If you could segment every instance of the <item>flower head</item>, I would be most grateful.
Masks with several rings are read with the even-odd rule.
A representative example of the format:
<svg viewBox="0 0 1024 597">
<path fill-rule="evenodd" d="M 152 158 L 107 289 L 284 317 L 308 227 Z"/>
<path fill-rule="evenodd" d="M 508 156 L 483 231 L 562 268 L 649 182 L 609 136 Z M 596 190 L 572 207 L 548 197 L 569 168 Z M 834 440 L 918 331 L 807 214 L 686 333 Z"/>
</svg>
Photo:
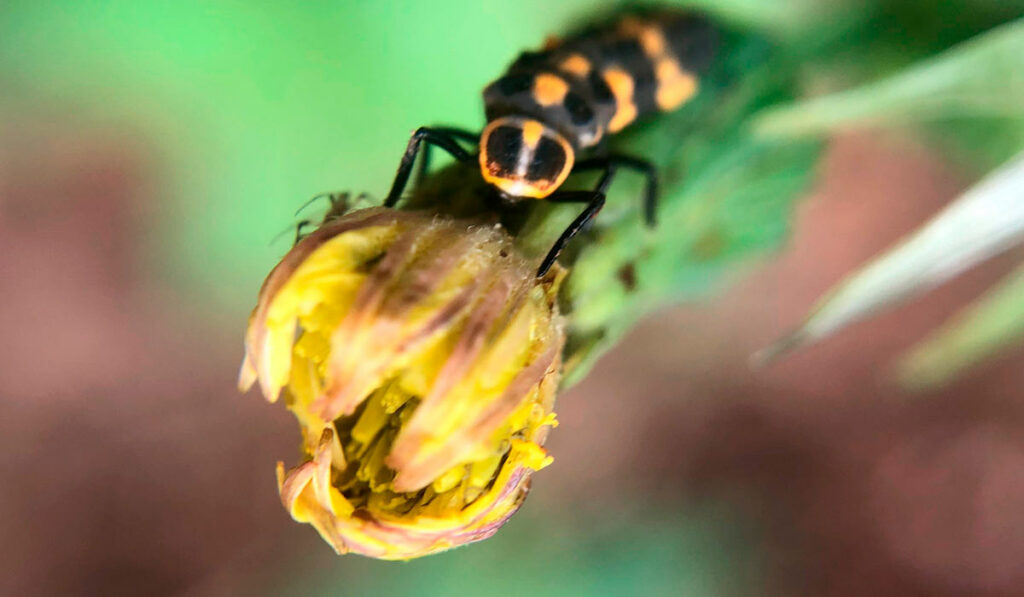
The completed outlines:
<svg viewBox="0 0 1024 597">
<path fill-rule="evenodd" d="M 282 502 L 296 520 L 311 523 L 340 554 L 349 551 L 391 560 L 416 557 L 491 536 L 519 506 L 527 493 L 530 475 L 551 461 L 541 446 L 555 421 L 552 411 L 564 334 L 555 299 L 562 274 L 559 269 L 539 281 L 501 228 L 424 214 L 372 208 L 331 219 L 295 246 L 265 280 L 250 320 L 239 384 L 244 391 L 257 381 L 271 403 L 281 395 L 302 426 L 306 462 L 288 471 L 277 464 Z"/>
</svg>

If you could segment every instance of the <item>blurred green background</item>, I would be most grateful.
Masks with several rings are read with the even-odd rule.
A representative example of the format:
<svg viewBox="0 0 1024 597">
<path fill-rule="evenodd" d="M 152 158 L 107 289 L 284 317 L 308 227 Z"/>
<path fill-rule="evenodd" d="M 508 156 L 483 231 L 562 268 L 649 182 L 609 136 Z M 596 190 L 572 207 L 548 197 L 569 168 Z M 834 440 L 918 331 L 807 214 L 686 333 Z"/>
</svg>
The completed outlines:
<svg viewBox="0 0 1024 597">
<path fill-rule="evenodd" d="M 288 233 L 271 244 L 306 199 L 321 191 L 349 190 L 385 193 L 410 131 L 428 122 L 479 128 L 482 119 L 481 88 L 520 49 L 540 44 L 548 31 L 559 31 L 595 4 L 587 1 L 547 2 L 312 2 L 299 5 L 234 2 L 159 3 L 147 2 L 21 2 L 5 3 L 0 41 L 5 109 L 24 111 L 44 122 L 63 122 L 132 137 L 159 184 L 160 204 L 145 264 L 186 279 L 221 309 L 248 304 L 259 282 L 292 238 Z"/>
<path fill-rule="evenodd" d="M 480 90 L 515 54 L 614 3 L 564 2 L 77 2 L 9 0 L 0 6 L 0 298 L 3 485 L 0 494 L 0 594 L 388 594 L 899 595 L 1012 594 L 1021 581 L 1024 526 L 1016 507 L 1024 497 L 1020 354 L 923 399 L 910 399 L 882 376 L 889 359 L 1008 269 L 1009 261 L 996 262 L 926 300 L 768 371 L 750 372 L 745 357 L 799 319 L 813 298 L 848 270 L 911 229 L 978 178 L 980 166 L 930 138 L 856 127 L 832 138 L 788 248 L 758 273 L 718 299 L 649 318 L 558 406 L 561 424 L 550 444 L 556 464 L 539 474 L 523 511 L 489 541 L 405 565 L 334 556 L 310 528 L 291 523 L 275 495 L 273 463 L 298 459 L 298 437 L 288 413 L 232 390 L 245 322 L 262 278 L 291 243 L 295 211 L 311 195 L 333 189 L 385 193 L 409 132 L 423 124 L 481 125 Z M 947 25 L 926 18 L 932 9 L 911 1 L 844 22 L 848 5 L 805 1 L 767 7 L 751 2 L 714 3 L 722 16 L 790 41 L 827 66 L 805 82 L 810 95 L 832 79 L 845 83 L 905 64 L 1021 12 L 999 2 L 956 3 Z M 838 38 L 846 49 L 827 56 L 814 46 Z"/>
</svg>

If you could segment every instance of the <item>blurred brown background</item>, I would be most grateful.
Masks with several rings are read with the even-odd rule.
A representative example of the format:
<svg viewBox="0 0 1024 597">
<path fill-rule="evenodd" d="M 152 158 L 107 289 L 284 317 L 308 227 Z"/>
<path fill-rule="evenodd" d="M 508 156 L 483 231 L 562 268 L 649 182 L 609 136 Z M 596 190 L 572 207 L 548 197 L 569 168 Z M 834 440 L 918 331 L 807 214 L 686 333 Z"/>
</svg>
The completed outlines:
<svg viewBox="0 0 1024 597">
<path fill-rule="evenodd" d="M 79 29 L 72 8 L 47 11 L 22 5 L 8 13 L 1 77 L 10 93 L 0 105 L 0 438 L 0 595 L 95 595 L 374 594 L 374 587 L 428 594 L 494 566 L 510 566 L 517 583 L 497 592 L 555 594 L 560 576 L 595 579 L 587 592 L 674 594 L 815 595 L 1021 595 L 1024 584 L 1024 355 L 1016 351 L 937 393 L 906 394 L 891 376 L 894 357 L 1009 270 L 1010 259 L 996 260 L 925 297 L 760 371 L 748 368 L 748 356 L 796 324 L 826 287 L 928 218 L 975 178 L 911 138 L 867 130 L 831 139 L 814 188 L 800 205 L 793 237 L 781 253 L 749 267 L 719 297 L 651 316 L 557 405 L 561 424 L 548 444 L 556 463 L 536 476 L 528 505 L 504 530 L 486 542 L 412 564 L 380 564 L 352 556 L 337 559 L 310 528 L 293 523 L 278 502 L 273 463 L 299 459 L 296 426 L 288 413 L 234 389 L 245 319 L 260 278 L 284 245 L 265 246 L 313 184 L 367 186 L 393 167 L 394 142 L 422 120 L 443 119 L 451 104 L 427 91 L 418 105 L 394 118 L 394 107 L 349 88 L 339 94 L 353 103 L 338 118 L 357 140 L 378 139 L 362 159 L 377 165 L 365 172 L 350 163 L 361 144 L 331 137 L 336 149 L 283 178 L 259 172 L 259 163 L 279 164 L 306 139 L 322 148 L 315 121 L 268 131 L 219 128 L 237 109 L 251 112 L 250 122 L 274 122 L 277 102 L 329 104 L 338 98 L 307 93 L 318 77 L 308 73 L 250 89 L 225 82 L 220 102 L 201 99 L 205 78 L 193 75 L 170 20 L 153 63 L 162 83 L 107 95 L 122 70 L 99 69 L 65 88 L 45 81 L 75 81 L 78 58 L 93 66 L 117 63 L 115 46 L 88 55 L 104 28 Z M 186 27 L 217 22 L 210 35 L 223 55 L 196 41 L 195 65 L 228 55 L 211 67 L 244 78 L 246 65 L 259 63 L 260 36 L 240 45 L 222 32 L 263 22 L 241 9 L 227 16 L 212 11 Z M 32 23 L 43 16 L 81 37 L 65 38 L 57 70 L 39 71 L 35 50 L 52 44 Z M 414 38 L 392 42 L 391 69 L 417 57 L 450 65 L 452 49 L 422 49 Z M 467 33 L 485 50 L 454 78 L 474 84 L 508 51 L 483 44 L 487 31 Z M 320 50 L 306 48 L 302 58 L 359 81 L 384 67 L 375 63 L 350 73 Z M 105 102 L 114 113 L 138 105 L 142 121 L 165 111 L 169 118 L 154 129 L 103 117 Z M 344 55 L 365 56 L 384 41 L 340 36 Z M 452 18 L 466 7 L 413 8 L 402 19 Z M 424 81 L 377 80 L 386 99 L 412 84 L 429 89 Z M 646 554 L 693 535 L 695 548 L 675 546 L 667 563 Z M 204 244 L 204 229 L 231 224 L 222 245 Z M 520 44 L 535 23 L 511 24 L 505 42 Z M 685 586 L 672 568 L 698 560 L 702 567 Z M 532 549 L 561 549 L 545 566 L 529 559 Z M 373 8 L 359 8 L 350 25 L 378 22 Z M 249 162 L 224 165 L 243 147 L 255 154 Z M 476 115 L 475 98 L 468 96 L 453 112 Z M 176 134 L 198 149 L 182 162 Z M 76 111 L 76 88 L 93 93 L 82 112 Z M 268 199 L 245 200 L 255 187 L 275 189 Z M 172 200 L 188 190 L 217 187 L 216 193 Z M 599 575 L 611 561 L 623 566 L 617 578 Z M 221 170 L 198 168 L 211 154 Z M 183 185 L 186 176 L 204 180 L 208 187 Z M 231 261 L 251 247 L 259 258 Z M 243 174 L 221 180 L 229 165 Z"/>
</svg>

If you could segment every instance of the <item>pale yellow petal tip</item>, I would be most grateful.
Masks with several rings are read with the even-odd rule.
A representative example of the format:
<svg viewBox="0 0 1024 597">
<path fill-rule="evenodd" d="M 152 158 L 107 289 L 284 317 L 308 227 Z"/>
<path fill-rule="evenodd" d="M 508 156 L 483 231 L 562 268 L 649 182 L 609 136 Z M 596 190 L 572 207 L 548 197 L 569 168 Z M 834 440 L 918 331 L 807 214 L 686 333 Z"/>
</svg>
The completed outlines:
<svg viewBox="0 0 1024 597">
<path fill-rule="evenodd" d="M 281 392 L 282 388 L 279 386 L 267 385 L 265 386 L 261 386 L 263 391 L 263 395 L 266 401 L 270 403 L 275 403 L 279 399 Z"/>
<path fill-rule="evenodd" d="M 258 383 L 270 402 L 283 393 L 303 432 L 306 462 L 288 471 L 278 462 L 278 485 L 283 505 L 295 520 L 312 525 L 338 553 L 352 552 L 383 559 L 410 559 L 489 537 L 517 510 L 527 493 L 531 474 L 554 461 L 542 447 L 548 431 L 558 425 L 552 409 L 559 376 L 564 332 L 556 295 L 566 272 L 557 266 L 540 281 L 533 277 L 536 265 L 520 256 L 510 237 L 498 227 L 422 214 L 374 208 L 336 218 L 295 246 L 267 280 L 250 324 L 249 348 L 238 377 L 240 389 Z"/>
<path fill-rule="evenodd" d="M 246 354 L 240 367 L 237 385 L 239 391 L 243 393 L 248 392 L 256 382 L 258 377 L 257 372 L 250 359 L 248 354 Z"/>
</svg>

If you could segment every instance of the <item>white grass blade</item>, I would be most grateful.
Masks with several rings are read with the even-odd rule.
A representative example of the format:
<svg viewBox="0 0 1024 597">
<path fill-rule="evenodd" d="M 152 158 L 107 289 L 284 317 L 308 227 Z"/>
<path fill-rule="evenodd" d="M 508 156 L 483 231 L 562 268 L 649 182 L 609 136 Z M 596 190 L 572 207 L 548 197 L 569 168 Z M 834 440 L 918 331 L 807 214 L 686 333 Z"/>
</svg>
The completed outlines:
<svg viewBox="0 0 1024 597">
<path fill-rule="evenodd" d="M 930 289 L 977 263 L 1022 242 L 1024 238 L 1024 152 L 970 189 L 916 232 L 848 277 L 824 296 L 801 327 L 755 355 L 754 360 L 761 363 L 771 360 L 792 349 L 823 339 L 852 323 Z"/>
</svg>

